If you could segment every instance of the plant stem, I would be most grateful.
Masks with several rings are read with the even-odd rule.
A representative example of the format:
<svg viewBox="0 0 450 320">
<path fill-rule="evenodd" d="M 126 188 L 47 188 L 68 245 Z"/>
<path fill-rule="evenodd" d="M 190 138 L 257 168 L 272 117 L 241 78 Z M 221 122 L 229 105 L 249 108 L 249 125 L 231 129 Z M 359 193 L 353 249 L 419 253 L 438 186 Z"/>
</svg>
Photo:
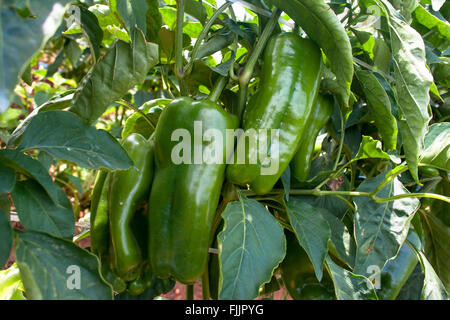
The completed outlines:
<svg viewBox="0 0 450 320">
<path fill-rule="evenodd" d="M 431 198 L 439 200 L 450 203 L 450 198 L 442 195 L 431 193 L 410 193 L 402 194 L 385 198 L 381 198 L 377 197 L 372 193 L 367 192 L 349 191 L 326 191 L 315 189 L 310 190 L 292 190 L 288 193 L 291 195 L 302 195 L 325 196 L 358 196 L 367 197 L 378 203 L 382 203 L 389 202 L 401 199 L 410 198 Z M 275 189 L 267 194 L 280 194 L 284 193 L 284 190 L 279 189 Z M 241 192 L 248 196 L 256 196 L 252 191 L 242 190 Z"/>
<path fill-rule="evenodd" d="M 164 89 L 166 89 L 169 94 L 169 97 L 170 95 L 171 99 L 175 99 L 175 97 L 171 91 L 170 87 L 170 83 L 168 82 L 168 78 L 166 81 L 164 71 L 165 68 L 163 67 L 161 67 L 161 77 L 163 88 Z"/>
<path fill-rule="evenodd" d="M 218 80 L 216 82 L 207 99 L 208 100 L 213 102 L 217 102 L 219 99 L 224 89 L 228 83 L 228 77 L 226 77 L 220 76 Z"/>
<path fill-rule="evenodd" d="M 204 272 L 202 276 L 202 296 L 203 300 L 210 300 L 210 295 L 209 280 L 208 267 L 206 267 Z"/>
<path fill-rule="evenodd" d="M 229 74 L 230 78 L 234 81 L 239 81 L 239 77 L 235 74 L 234 69 L 235 63 L 235 59 L 233 59 L 230 65 Z M 238 48 L 238 35 L 236 34 L 234 35 L 233 46 L 233 51 L 236 55 Z M 234 22 L 236 19 L 235 13 L 232 6 L 230 6 L 229 9 L 230 14 Z"/>
<path fill-rule="evenodd" d="M 141 110 L 134 106 L 130 104 L 125 101 L 121 100 L 115 101 L 117 103 L 121 104 L 121 105 L 129 108 L 140 114 L 154 130 L 156 129 L 154 124 L 152 122 L 150 118 L 144 113 Z"/>
<path fill-rule="evenodd" d="M 187 285 L 186 288 L 186 300 L 194 300 L 194 285 Z"/>
<path fill-rule="evenodd" d="M 336 158 L 332 171 L 336 171 L 339 163 L 341 160 L 341 155 L 343 148 L 345 136 L 345 125 L 344 116 L 341 111 L 340 113 L 341 135 L 340 139 L 339 140 L 338 152 Z M 337 176 L 343 168 L 342 167 L 339 171 L 333 174 L 317 186 L 317 189 L 319 189 L 329 181 Z"/>
<path fill-rule="evenodd" d="M 450 203 L 450 197 L 447 197 L 442 195 L 431 193 L 406 193 L 408 194 L 404 194 L 393 196 L 386 198 L 380 198 L 373 196 L 371 197 L 375 202 L 382 203 L 388 202 L 401 199 L 414 197 L 417 198 L 431 198 L 449 203 Z"/>
<path fill-rule="evenodd" d="M 286 229 L 290 231 L 295 233 L 295 232 L 292 226 L 289 224 L 285 222 L 280 220 L 281 219 L 277 219 L 278 223 L 280 223 L 281 226 Z"/>
<path fill-rule="evenodd" d="M 396 168 L 400 167 L 400 170 L 399 170 L 395 172 L 391 173 L 393 170 L 386 174 L 385 179 L 372 193 L 374 195 L 375 195 L 381 190 L 390 182 L 397 176 L 402 173 L 408 170 L 408 168 L 405 164 L 404 162 L 397 167 Z"/>
<path fill-rule="evenodd" d="M 273 30 L 278 22 L 281 12 L 278 8 L 275 8 L 268 23 L 267 24 L 252 53 L 242 73 L 239 78 L 239 83 L 240 89 L 239 94 L 238 115 L 241 120 L 245 110 L 245 106 L 247 98 L 248 85 L 253 74 L 254 69 L 260 55 L 265 47 L 267 42 L 271 35 Z"/>
<path fill-rule="evenodd" d="M 344 197 L 343 196 L 334 194 L 333 196 L 339 199 L 345 203 L 349 209 L 350 209 L 354 212 L 356 211 L 355 206 L 348 200 Z"/>
<path fill-rule="evenodd" d="M 228 204 L 228 202 L 222 201 L 219 205 L 216 211 L 215 216 L 211 230 L 210 239 L 210 243 L 209 248 L 210 246 L 210 249 L 214 242 L 214 237 L 222 219 L 222 214 L 225 210 Z"/>
<path fill-rule="evenodd" d="M 184 14 L 185 10 L 186 0 L 177 0 L 177 15 L 175 35 L 175 74 L 179 82 L 180 91 L 182 95 L 187 95 L 187 90 L 185 87 L 183 79 L 184 78 L 183 55 L 183 34 Z"/>
<path fill-rule="evenodd" d="M 193 65 L 195 61 L 198 54 L 198 52 L 203 41 L 206 37 L 210 29 L 219 15 L 229 7 L 233 3 L 227 1 L 219 8 L 217 10 L 206 23 L 195 43 L 193 49 L 191 53 L 191 57 L 185 70 L 184 75 L 187 75 L 191 73 Z"/>
</svg>

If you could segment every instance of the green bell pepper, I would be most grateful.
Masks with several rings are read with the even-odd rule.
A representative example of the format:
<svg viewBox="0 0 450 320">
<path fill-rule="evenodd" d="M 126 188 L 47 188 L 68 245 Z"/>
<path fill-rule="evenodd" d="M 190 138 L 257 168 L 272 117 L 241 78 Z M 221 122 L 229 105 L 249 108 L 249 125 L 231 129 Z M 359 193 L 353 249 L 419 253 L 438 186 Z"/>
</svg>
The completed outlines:
<svg viewBox="0 0 450 320">
<path fill-rule="evenodd" d="M 206 134 L 211 128 L 225 138 L 227 129 L 237 129 L 238 121 L 236 117 L 227 113 L 215 103 L 209 100 L 197 101 L 185 97 L 174 100 L 163 110 L 155 132 L 155 174 L 149 202 L 149 256 L 152 272 L 157 276 L 164 279 L 171 277 L 184 284 L 192 284 L 200 277 L 206 266 L 212 225 L 219 200 L 224 179 L 227 155 L 227 150 L 233 150 L 225 145 L 234 141 L 227 141 L 216 148 L 217 161 L 213 163 L 202 160 L 202 148 L 207 152 L 212 143 L 203 139 L 198 133 L 199 123 Z M 181 134 L 175 138 L 183 138 L 182 142 L 172 141 L 177 132 Z M 175 158 L 182 154 L 181 160 Z M 184 144 L 185 148 L 179 149 Z"/>
<path fill-rule="evenodd" d="M 138 243 L 132 229 L 131 224 L 132 219 L 135 214 L 138 205 L 148 199 L 149 194 L 153 177 L 153 165 L 154 151 L 152 138 L 146 140 L 141 134 L 131 134 L 123 140 L 122 145 L 134 163 L 135 167 L 124 171 L 117 171 L 112 174 L 110 183 L 109 196 L 110 230 L 112 249 L 111 258 L 114 272 L 126 281 L 132 281 L 138 277 L 143 263 L 142 254 Z"/>
<path fill-rule="evenodd" d="M 232 182 L 239 185 L 249 185 L 256 194 L 264 194 L 270 192 L 293 158 L 305 129 L 309 125 L 308 120 L 317 98 L 321 75 L 323 69 L 322 54 L 319 47 L 312 41 L 291 33 L 283 33 L 274 36 L 270 39 L 265 50 L 263 58 L 264 62 L 260 87 L 255 95 L 251 97 L 243 116 L 243 129 L 246 134 L 250 128 L 258 133 L 261 129 L 266 130 L 268 143 L 267 147 L 268 153 L 262 156 L 261 140 L 257 143 L 247 143 L 246 135 L 242 135 L 238 141 L 237 150 L 245 150 L 245 163 L 239 163 L 239 151 L 233 164 L 227 167 L 227 178 Z M 277 131 L 273 130 L 279 130 L 278 144 L 273 138 Z M 259 155 L 257 161 L 254 155 Z M 263 174 L 263 169 L 269 170 Z"/>
<path fill-rule="evenodd" d="M 110 175 L 105 171 L 99 171 L 97 174 L 92 194 L 91 201 L 90 230 L 90 235 L 91 251 L 101 257 L 108 253 L 109 243 L 109 225 L 108 202 L 108 194 Z"/>
<path fill-rule="evenodd" d="M 320 131 L 330 119 L 333 112 L 333 98 L 327 96 L 319 95 L 316 103 L 313 108 L 300 142 L 299 147 L 291 163 L 291 173 L 295 178 L 301 182 L 306 181 L 311 167 L 312 158 L 314 155 L 314 150 L 317 138 Z"/>
</svg>

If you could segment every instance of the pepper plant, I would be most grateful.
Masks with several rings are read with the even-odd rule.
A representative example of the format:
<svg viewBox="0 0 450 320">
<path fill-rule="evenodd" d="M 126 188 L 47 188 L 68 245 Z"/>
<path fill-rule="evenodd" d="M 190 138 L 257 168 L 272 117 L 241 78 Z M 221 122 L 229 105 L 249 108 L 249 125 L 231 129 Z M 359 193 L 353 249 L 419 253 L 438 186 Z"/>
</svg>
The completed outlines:
<svg viewBox="0 0 450 320">
<path fill-rule="evenodd" d="M 243 1 L 195 0 L 0 0 L 0 242 L 0 299 L 154 299 L 171 290 L 177 281 L 187 286 L 187 299 L 193 299 L 193 285 L 201 281 L 202 299 L 239 299 L 273 298 L 280 289 L 284 299 L 391 300 L 447 300 L 450 287 L 450 159 L 450 23 L 450 2 L 435 0 L 247 0 Z M 240 133 L 208 154 L 215 142 L 229 130 Z M 186 134 L 195 141 L 182 148 L 179 143 Z M 198 122 L 205 133 L 196 145 Z M 250 132 L 262 133 L 252 146 Z"/>
</svg>

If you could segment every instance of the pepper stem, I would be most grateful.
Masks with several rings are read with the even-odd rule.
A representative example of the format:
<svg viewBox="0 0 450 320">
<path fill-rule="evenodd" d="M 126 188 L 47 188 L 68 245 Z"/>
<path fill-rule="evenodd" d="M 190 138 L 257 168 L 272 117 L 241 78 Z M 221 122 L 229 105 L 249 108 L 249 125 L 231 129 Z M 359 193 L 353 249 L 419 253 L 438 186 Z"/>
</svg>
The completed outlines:
<svg viewBox="0 0 450 320">
<path fill-rule="evenodd" d="M 217 80 L 208 97 L 207 100 L 214 102 L 217 102 L 219 99 L 224 89 L 228 83 L 228 77 L 220 76 L 218 80 Z"/>
<path fill-rule="evenodd" d="M 186 300 L 194 300 L 194 285 L 187 285 L 186 288 Z"/>
<path fill-rule="evenodd" d="M 185 87 L 184 80 L 183 51 L 183 31 L 184 17 L 186 2 L 185 0 L 177 0 L 177 16 L 175 34 L 175 74 L 178 80 L 181 94 L 186 96 L 187 91 Z"/>
<path fill-rule="evenodd" d="M 153 124 L 151 120 L 146 114 L 136 107 L 131 104 L 127 103 L 128 102 L 121 100 L 115 101 L 115 102 L 121 105 L 129 108 L 140 114 L 155 131 L 156 128 L 154 124 Z"/>
<path fill-rule="evenodd" d="M 204 272 L 202 276 L 202 296 L 203 300 L 210 300 L 210 295 L 209 280 L 208 267 L 206 267 Z"/>
<path fill-rule="evenodd" d="M 203 41 L 206 37 L 210 29 L 216 20 L 222 12 L 232 5 L 232 2 L 227 1 L 219 8 L 214 13 L 211 17 L 206 23 L 195 43 L 193 49 L 191 53 L 191 57 L 186 67 L 185 74 L 187 75 L 191 73 L 193 65 L 196 59 L 198 52 Z"/>
</svg>

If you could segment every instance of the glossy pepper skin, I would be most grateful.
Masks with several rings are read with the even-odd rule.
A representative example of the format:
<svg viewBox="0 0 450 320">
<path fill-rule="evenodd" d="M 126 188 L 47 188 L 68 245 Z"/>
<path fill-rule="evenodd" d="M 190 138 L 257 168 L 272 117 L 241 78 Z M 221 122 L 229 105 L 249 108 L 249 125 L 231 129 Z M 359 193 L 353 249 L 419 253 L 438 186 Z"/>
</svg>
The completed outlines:
<svg viewBox="0 0 450 320">
<path fill-rule="evenodd" d="M 154 151 L 152 139 L 148 140 L 139 134 L 131 134 L 123 140 L 122 146 L 127 152 L 134 164 L 135 168 L 131 168 L 127 170 L 114 172 L 111 176 L 109 195 L 110 231 L 112 248 L 111 260 L 114 272 L 126 281 L 132 281 L 138 277 L 142 263 L 142 254 L 138 243 L 132 229 L 131 224 L 132 219 L 136 211 L 137 206 L 148 198 L 153 177 L 153 153 Z"/>
<path fill-rule="evenodd" d="M 129 283 L 127 287 L 127 292 L 132 295 L 136 295 L 136 296 L 141 294 L 146 290 L 148 286 L 146 285 L 148 284 L 147 280 L 144 275 L 141 274 L 138 278 Z"/>
<path fill-rule="evenodd" d="M 271 191 L 277 181 L 290 163 L 296 151 L 304 130 L 308 125 L 308 119 L 317 97 L 323 66 L 321 52 L 318 46 L 310 40 L 302 38 L 292 33 L 283 33 L 274 36 L 270 39 L 265 50 L 261 82 L 259 89 L 250 100 L 244 113 L 242 125 L 245 133 L 249 129 L 259 130 L 260 129 L 268 129 L 268 155 L 272 161 L 259 157 L 255 165 L 253 155 L 257 155 L 260 151 L 257 146 L 248 143 L 244 135 L 239 138 L 237 150 L 245 148 L 245 164 L 240 164 L 236 159 L 227 169 L 227 178 L 232 182 L 239 185 L 249 184 L 254 192 L 258 194 L 264 194 Z M 273 151 L 277 144 L 271 137 L 275 129 L 279 129 L 279 154 Z M 273 172 L 269 171 L 263 174 L 261 168 L 267 168 L 278 161 L 279 166 Z"/>
<path fill-rule="evenodd" d="M 107 262 L 103 262 L 105 261 L 103 260 L 108 261 L 108 259 L 101 259 L 101 272 L 105 280 L 112 286 L 114 291 L 117 293 L 121 293 L 125 291 L 127 287 L 127 285 L 124 280 L 123 280 L 112 272 Z"/>
<path fill-rule="evenodd" d="M 291 297 L 295 300 L 335 300 L 335 296 L 333 283 L 326 270 L 323 274 L 323 278 L 321 282 L 317 280 L 312 263 L 311 263 L 307 254 L 301 246 L 300 246 L 296 237 L 292 232 L 286 232 L 287 246 L 286 256 L 281 265 L 281 272 L 283 281 Z"/>
<path fill-rule="evenodd" d="M 91 234 L 90 238 L 91 250 L 96 255 L 103 256 L 108 253 L 109 241 L 109 225 L 108 202 L 109 172 L 104 171 L 99 171 L 97 174 L 91 199 L 91 213 L 90 218 Z"/>
<path fill-rule="evenodd" d="M 333 112 L 333 101 L 332 97 L 321 95 L 319 94 L 315 105 L 313 106 L 312 111 L 299 144 L 299 147 L 291 163 L 291 173 L 295 178 L 301 182 L 306 181 L 311 167 L 311 163 L 313 155 L 317 137 L 320 131 L 330 119 Z"/>
<path fill-rule="evenodd" d="M 206 134 L 208 129 L 214 129 L 221 133 L 222 137 L 226 137 L 226 129 L 236 129 L 238 124 L 237 118 L 227 113 L 215 103 L 207 100 L 197 101 L 185 97 L 174 100 L 163 110 L 155 132 L 155 174 L 149 202 L 149 257 L 152 272 L 157 276 L 164 279 L 171 277 L 182 283 L 189 284 L 193 283 L 200 277 L 206 266 L 212 225 L 219 200 L 222 186 L 224 179 L 227 155 L 226 150 L 232 150 L 232 141 L 226 141 L 216 150 L 222 153 L 218 163 L 207 163 L 200 158 L 195 159 L 196 151 L 200 146 L 207 152 L 204 148 L 212 143 L 207 141 L 196 143 L 201 136 L 195 136 L 194 124 L 202 124 L 202 132 Z M 185 143 L 190 150 L 176 151 L 180 143 Z M 185 156 L 185 162 L 180 162 L 171 154 Z M 177 132 L 184 132 L 187 136 L 183 137 L 175 136 Z M 226 144 L 231 144 L 227 149 Z"/>
</svg>

